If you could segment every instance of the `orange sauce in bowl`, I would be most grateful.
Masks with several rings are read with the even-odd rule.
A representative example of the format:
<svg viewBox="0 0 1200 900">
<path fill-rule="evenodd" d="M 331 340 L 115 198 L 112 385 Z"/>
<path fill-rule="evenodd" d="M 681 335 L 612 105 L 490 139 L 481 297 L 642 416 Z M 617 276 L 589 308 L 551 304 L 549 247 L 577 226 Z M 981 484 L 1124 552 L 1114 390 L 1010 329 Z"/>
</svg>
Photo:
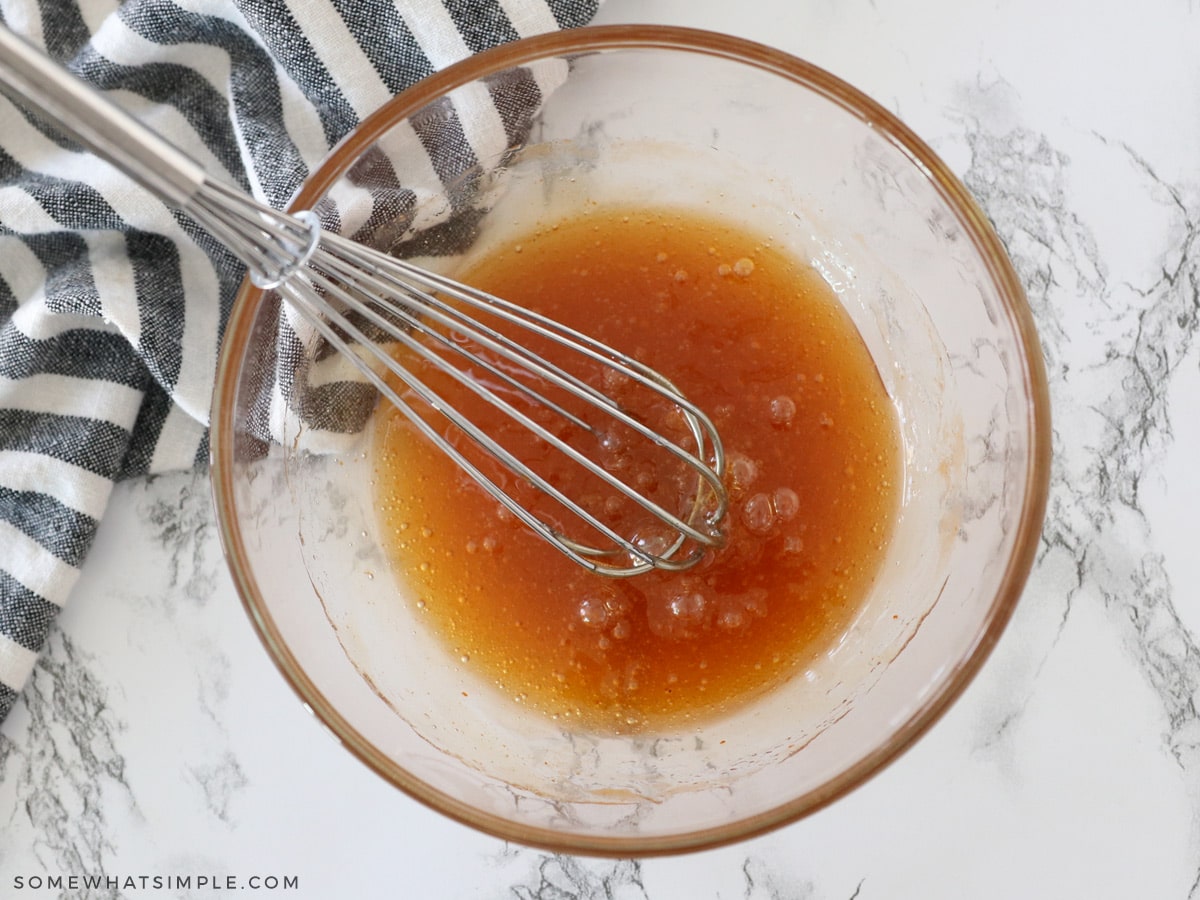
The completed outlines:
<svg viewBox="0 0 1200 900">
<path fill-rule="evenodd" d="M 432 630 L 455 658 L 510 698 L 572 726 L 614 733 L 678 727 L 719 714 L 780 684 L 835 645 L 857 613 L 881 565 L 898 510 L 901 478 L 901 445 L 897 417 L 866 346 L 830 288 L 810 266 L 772 247 L 770 240 L 695 213 L 600 208 L 509 242 L 475 265 L 462 280 L 548 315 L 629 354 L 665 375 L 714 420 L 729 456 L 725 480 L 731 497 L 726 542 L 685 573 L 656 572 L 615 580 L 585 571 L 527 530 L 423 438 L 401 413 L 383 404 L 375 437 L 376 496 L 390 559 Z M 486 408 L 471 411 L 489 428 L 505 429 Z M 567 493 L 586 491 L 567 472 L 557 475 Z M 642 477 L 655 484 L 664 477 L 658 470 Z"/>
</svg>

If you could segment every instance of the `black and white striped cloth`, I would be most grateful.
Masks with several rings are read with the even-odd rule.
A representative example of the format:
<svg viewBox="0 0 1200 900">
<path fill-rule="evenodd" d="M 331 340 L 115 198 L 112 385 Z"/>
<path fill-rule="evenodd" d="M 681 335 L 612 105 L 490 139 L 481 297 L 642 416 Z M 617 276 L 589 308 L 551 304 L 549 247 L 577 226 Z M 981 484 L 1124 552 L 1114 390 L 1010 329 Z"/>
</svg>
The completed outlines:
<svg viewBox="0 0 1200 900">
<path fill-rule="evenodd" d="M 7 715 L 27 679 L 54 618 L 71 591 L 116 479 L 205 465 L 210 396 L 223 324 L 243 274 L 240 264 L 185 217 L 171 210 L 0 95 L 0 718 Z M 337 140 L 391 96 L 434 70 L 484 48 L 535 33 L 585 24 L 596 11 L 596 0 L 0 0 L 0 20 L 193 154 L 209 170 L 280 207 Z M 521 114 L 485 96 L 485 116 L 510 122 Z"/>
</svg>

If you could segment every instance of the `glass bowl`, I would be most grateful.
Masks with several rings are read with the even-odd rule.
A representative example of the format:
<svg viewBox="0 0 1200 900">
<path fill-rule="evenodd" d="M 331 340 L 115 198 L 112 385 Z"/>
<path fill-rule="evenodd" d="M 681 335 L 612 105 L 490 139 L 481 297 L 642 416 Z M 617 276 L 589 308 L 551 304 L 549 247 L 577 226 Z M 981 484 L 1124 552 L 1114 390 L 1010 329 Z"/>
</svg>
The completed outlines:
<svg viewBox="0 0 1200 900">
<path fill-rule="evenodd" d="M 879 772 L 938 718 L 977 672 L 1012 614 L 1034 557 L 1046 504 L 1050 447 L 1048 398 L 1038 341 L 1018 279 L 989 223 L 945 165 L 893 115 L 823 70 L 774 50 L 731 37 L 677 28 L 614 25 L 539 36 L 482 53 L 426 79 L 364 121 L 304 184 L 292 208 L 317 210 L 328 227 L 450 272 L 469 252 L 585 204 L 619 202 L 706 210 L 753 228 L 819 269 L 855 323 L 896 408 L 903 434 L 904 484 L 899 519 L 881 572 L 857 617 L 833 648 L 787 684 L 719 719 L 677 732 L 616 736 L 574 731 L 482 689 L 420 624 L 381 551 L 371 489 L 370 396 L 332 374 L 316 343 L 279 331 L 279 301 L 246 283 L 231 314 L 220 358 L 212 427 L 213 480 L 221 534 L 235 583 L 266 649 L 303 701 L 349 750 L 388 781 L 444 814 L 500 837 L 565 852 L 634 855 L 692 850 L 750 836 L 810 813 Z M 505 114 L 478 113 L 488 95 Z"/>
</svg>

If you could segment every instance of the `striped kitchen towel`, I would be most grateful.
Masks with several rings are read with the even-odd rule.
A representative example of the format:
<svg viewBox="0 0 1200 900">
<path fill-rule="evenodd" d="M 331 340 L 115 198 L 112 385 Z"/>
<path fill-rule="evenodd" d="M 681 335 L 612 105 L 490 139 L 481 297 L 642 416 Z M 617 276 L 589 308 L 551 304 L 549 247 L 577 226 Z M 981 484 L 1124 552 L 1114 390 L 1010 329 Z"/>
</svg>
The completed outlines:
<svg viewBox="0 0 1200 900">
<path fill-rule="evenodd" d="M 207 425 L 218 343 L 244 269 L 231 255 L 191 223 L 0 94 L 0 719 L 9 712 L 32 669 L 49 629 L 73 586 L 116 479 L 205 465 L 207 458 Z M 599 0 L 125 0 L 0 0 L 0 20 L 191 153 L 210 171 L 280 207 L 336 141 L 387 98 L 447 63 L 503 41 L 590 21 Z M 520 116 L 494 99 L 496 116 Z"/>
</svg>

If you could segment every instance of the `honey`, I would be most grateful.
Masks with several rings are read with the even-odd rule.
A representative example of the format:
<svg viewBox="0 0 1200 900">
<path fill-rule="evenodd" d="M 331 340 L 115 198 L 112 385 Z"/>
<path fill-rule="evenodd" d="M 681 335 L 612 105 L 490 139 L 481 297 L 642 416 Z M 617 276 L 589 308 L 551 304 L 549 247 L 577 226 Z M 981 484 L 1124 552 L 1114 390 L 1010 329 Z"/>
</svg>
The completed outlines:
<svg viewBox="0 0 1200 900">
<path fill-rule="evenodd" d="M 729 455 L 725 480 L 730 496 L 726 542 L 687 571 L 611 579 L 585 571 L 519 523 L 427 441 L 401 413 L 384 405 L 375 436 L 376 497 L 392 563 L 423 618 L 458 663 L 512 699 L 572 727 L 614 732 L 680 728 L 725 712 L 794 676 L 837 643 L 857 613 L 882 563 L 899 505 L 902 462 L 897 417 L 873 361 L 849 317 L 818 273 L 759 236 L 698 213 L 601 207 L 497 247 L 462 277 L 470 283 L 557 319 L 633 356 L 663 374 L 713 418 Z M 619 464 L 656 489 L 671 478 L 658 462 L 642 471 L 636 450 Z M 588 492 L 566 469 L 554 475 L 567 494 Z M 485 406 L 470 411 L 488 430 L 506 428 Z M 515 452 L 536 455 L 536 441 Z"/>
</svg>

